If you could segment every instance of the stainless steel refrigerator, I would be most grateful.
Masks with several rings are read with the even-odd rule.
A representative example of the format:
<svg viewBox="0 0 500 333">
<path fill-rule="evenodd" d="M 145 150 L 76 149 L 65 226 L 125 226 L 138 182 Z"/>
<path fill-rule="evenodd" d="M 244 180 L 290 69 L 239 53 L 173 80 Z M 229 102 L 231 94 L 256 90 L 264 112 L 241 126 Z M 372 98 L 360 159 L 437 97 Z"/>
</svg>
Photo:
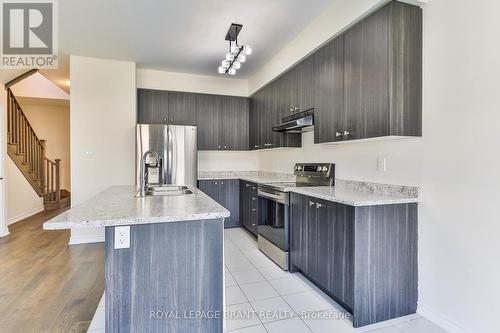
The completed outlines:
<svg viewBox="0 0 500 333">
<path fill-rule="evenodd" d="M 185 126 L 152 124 L 137 124 L 136 129 L 136 187 L 139 192 L 142 183 L 143 185 L 144 165 L 152 163 L 151 159 L 157 157 L 159 161 L 159 167 L 156 169 L 158 173 L 149 172 L 149 178 L 148 183 L 154 184 L 197 185 L 197 130 L 196 126 Z"/>
</svg>

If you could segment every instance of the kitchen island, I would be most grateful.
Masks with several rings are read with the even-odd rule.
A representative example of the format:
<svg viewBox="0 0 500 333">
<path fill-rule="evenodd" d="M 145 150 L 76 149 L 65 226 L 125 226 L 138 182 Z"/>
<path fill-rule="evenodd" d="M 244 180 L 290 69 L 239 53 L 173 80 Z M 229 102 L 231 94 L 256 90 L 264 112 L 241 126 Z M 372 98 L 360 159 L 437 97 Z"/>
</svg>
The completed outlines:
<svg viewBox="0 0 500 333">
<path fill-rule="evenodd" d="M 135 191 L 134 186 L 114 186 L 100 193 L 88 201 L 74 207 L 44 224 L 44 229 L 49 230 L 80 228 L 105 227 L 105 259 L 106 332 L 223 332 L 224 286 L 223 224 L 229 212 L 195 187 L 189 187 L 193 194 L 177 196 L 134 197 Z M 124 244 L 115 239 L 122 232 L 129 233 L 130 244 Z M 119 226 L 129 226 L 129 230 L 120 230 Z"/>
</svg>

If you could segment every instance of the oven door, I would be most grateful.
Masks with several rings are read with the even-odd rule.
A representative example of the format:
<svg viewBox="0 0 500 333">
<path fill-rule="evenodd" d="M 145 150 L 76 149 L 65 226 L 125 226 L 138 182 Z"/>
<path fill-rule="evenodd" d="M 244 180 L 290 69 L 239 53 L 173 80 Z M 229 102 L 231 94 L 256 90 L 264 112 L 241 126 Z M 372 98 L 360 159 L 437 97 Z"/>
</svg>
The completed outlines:
<svg viewBox="0 0 500 333">
<path fill-rule="evenodd" d="M 258 234 L 266 239 L 286 253 L 289 249 L 288 235 L 289 229 L 289 225 L 288 221 L 289 217 L 289 197 L 288 193 L 279 191 L 269 188 L 259 186 L 258 192 L 259 202 L 259 213 Z"/>
</svg>

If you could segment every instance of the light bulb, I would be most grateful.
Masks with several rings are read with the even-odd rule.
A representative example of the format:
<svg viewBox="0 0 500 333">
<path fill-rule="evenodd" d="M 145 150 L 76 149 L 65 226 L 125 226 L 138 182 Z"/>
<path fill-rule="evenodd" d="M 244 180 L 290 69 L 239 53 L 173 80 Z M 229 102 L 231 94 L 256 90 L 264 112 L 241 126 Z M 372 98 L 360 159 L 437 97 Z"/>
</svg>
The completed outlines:
<svg viewBox="0 0 500 333">
<path fill-rule="evenodd" d="M 230 53 L 226 53 L 226 60 L 231 60 L 233 57 L 234 56 Z"/>
<path fill-rule="evenodd" d="M 240 62 L 236 60 L 233 64 L 234 68 L 236 69 L 240 69 L 241 65 L 241 64 Z"/>
<path fill-rule="evenodd" d="M 219 66 L 218 69 L 218 73 L 222 74 L 225 73 L 225 68 L 223 66 Z"/>
<path fill-rule="evenodd" d="M 228 72 L 230 75 L 235 75 L 236 73 L 236 72 L 235 68 L 230 68 Z"/>
<path fill-rule="evenodd" d="M 246 55 L 244 53 L 240 53 L 239 57 L 239 61 L 242 63 L 244 63 L 246 60 Z"/>
<path fill-rule="evenodd" d="M 237 53 L 239 49 L 239 46 L 235 43 L 231 45 L 231 53 Z"/>
<path fill-rule="evenodd" d="M 222 67 L 227 67 L 225 68 L 229 67 L 230 61 L 226 60 L 223 60 L 222 63 Z"/>
<path fill-rule="evenodd" d="M 252 47 L 250 45 L 246 45 L 248 46 L 245 46 L 245 51 L 246 55 L 250 55 L 252 52 Z"/>
</svg>

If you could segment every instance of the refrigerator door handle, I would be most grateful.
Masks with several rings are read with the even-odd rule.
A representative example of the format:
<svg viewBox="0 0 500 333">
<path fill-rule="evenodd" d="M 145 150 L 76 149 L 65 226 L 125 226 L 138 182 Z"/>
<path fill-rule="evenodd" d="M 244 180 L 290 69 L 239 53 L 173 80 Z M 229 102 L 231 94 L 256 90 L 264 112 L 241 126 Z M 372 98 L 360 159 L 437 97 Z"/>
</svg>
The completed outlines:
<svg viewBox="0 0 500 333">
<path fill-rule="evenodd" d="M 173 145 L 173 134 L 171 129 L 170 126 L 167 126 L 167 166 L 166 164 L 167 170 L 167 184 L 173 184 Z"/>
<path fill-rule="evenodd" d="M 170 171 L 172 175 L 171 184 L 178 184 L 178 180 L 177 178 L 179 170 L 178 171 L 178 167 L 179 155 L 178 157 L 179 149 L 178 144 L 177 131 L 173 130 L 171 130 L 172 135 L 171 136 L 171 145 L 169 148 L 172 153 L 171 156 L 171 167 Z"/>
</svg>

